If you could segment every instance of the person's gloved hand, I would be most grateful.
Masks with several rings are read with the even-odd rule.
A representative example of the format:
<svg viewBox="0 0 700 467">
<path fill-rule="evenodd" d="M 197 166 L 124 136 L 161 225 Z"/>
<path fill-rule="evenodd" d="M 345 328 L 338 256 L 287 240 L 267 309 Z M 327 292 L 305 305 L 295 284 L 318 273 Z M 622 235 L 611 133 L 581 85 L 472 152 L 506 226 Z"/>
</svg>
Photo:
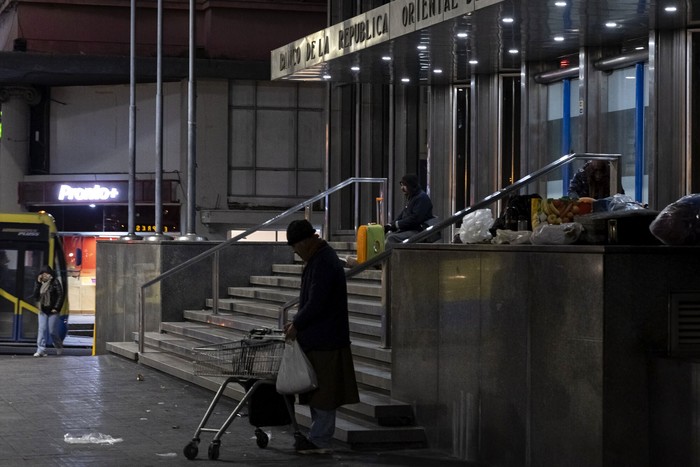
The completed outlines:
<svg viewBox="0 0 700 467">
<path fill-rule="evenodd" d="M 384 225 L 384 232 L 387 233 L 391 231 L 395 231 L 397 229 L 391 224 L 388 224 Z"/>
</svg>

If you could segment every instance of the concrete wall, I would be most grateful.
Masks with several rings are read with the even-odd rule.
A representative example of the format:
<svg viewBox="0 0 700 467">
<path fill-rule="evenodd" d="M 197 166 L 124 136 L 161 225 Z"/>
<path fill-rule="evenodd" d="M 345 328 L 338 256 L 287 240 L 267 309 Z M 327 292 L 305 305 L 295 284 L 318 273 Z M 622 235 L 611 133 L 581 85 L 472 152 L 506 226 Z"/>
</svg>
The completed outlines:
<svg viewBox="0 0 700 467">
<path fill-rule="evenodd" d="M 390 267 L 393 364 L 392 397 L 415 404 L 418 423 L 427 427 L 430 444 L 461 457 L 499 466 L 649 466 L 650 413 L 648 355 L 666 352 L 668 344 L 668 308 L 670 293 L 700 290 L 696 274 L 700 248 L 580 246 L 562 247 L 431 245 L 397 247 L 392 254 Z"/>
<path fill-rule="evenodd" d="M 139 330 L 139 292 L 142 285 L 185 261 L 215 246 L 219 242 L 194 242 L 100 241 L 97 245 L 97 256 L 95 322 L 95 350 L 97 354 L 105 353 L 106 342 L 134 341 L 133 333 Z M 205 309 L 205 300 L 212 297 L 211 288 L 211 259 L 205 259 L 146 289 L 146 331 L 158 331 L 161 321 L 182 321 L 183 309 Z M 230 246 L 220 251 L 219 297 L 225 297 L 227 287 L 248 285 L 249 275 L 271 274 L 272 263 L 290 263 L 293 259 L 293 251 L 284 243 L 250 243 L 246 242 Z"/>
</svg>

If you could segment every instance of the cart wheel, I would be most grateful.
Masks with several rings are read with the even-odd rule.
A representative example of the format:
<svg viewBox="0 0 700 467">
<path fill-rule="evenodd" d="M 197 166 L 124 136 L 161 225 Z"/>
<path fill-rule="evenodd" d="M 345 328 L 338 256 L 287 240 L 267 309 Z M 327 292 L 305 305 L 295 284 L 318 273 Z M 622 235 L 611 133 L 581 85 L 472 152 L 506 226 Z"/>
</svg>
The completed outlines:
<svg viewBox="0 0 700 467">
<path fill-rule="evenodd" d="M 186 458 L 190 460 L 194 460 L 197 456 L 198 452 L 198 447 L 196 441 L 192 441 L 186 445 L 183 451 Z"/>
<path fill-rule="evenodd" d="M 211 460 L 217 460 L 219 457 L 220 445 L 221 444 L 212 442 L 209 446 L 208 451 L 208 458 Z"/>
<path fill-rule="evenodd" d="M 262 429 L 258 428 L 255 431 L 256 441 L 259 448 L 263 449 L 267 447 L 269 441 L 269 437 L 268 436 Z"/>
</svg>

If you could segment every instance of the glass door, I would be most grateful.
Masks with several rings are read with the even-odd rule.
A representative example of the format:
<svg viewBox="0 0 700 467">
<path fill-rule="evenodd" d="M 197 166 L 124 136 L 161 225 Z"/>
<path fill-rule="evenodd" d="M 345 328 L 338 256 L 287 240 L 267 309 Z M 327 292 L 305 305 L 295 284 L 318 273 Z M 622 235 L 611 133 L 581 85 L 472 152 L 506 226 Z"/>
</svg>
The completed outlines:
<svg viewBox="0 0 700 467">
<path fill-rule="evenodd" d="M 30 244 L 0 244 L 0 341 L 32 341 L 36 339 L 37 331 L 37 310 L 33 296 L 34 284 L 41 266 L 47 262 L 47 252 L 44 245 Z"/>
</svg>

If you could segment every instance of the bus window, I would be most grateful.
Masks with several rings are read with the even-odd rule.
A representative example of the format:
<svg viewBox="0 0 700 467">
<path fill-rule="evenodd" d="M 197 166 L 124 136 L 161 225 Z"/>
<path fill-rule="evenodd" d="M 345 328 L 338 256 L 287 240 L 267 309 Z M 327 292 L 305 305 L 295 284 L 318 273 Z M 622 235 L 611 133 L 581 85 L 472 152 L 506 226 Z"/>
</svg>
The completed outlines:
<svg viewBox="0 0 700 467">
<path fill-rule="evenodd" d="M 15 303 L 13 299 L 16 295 L 17 250 L 8 249 L 0 249 L 0 339 L 8 339 L 12 338 L 13 330 L 13 323 L 15 311 Z"/>
</svg>

